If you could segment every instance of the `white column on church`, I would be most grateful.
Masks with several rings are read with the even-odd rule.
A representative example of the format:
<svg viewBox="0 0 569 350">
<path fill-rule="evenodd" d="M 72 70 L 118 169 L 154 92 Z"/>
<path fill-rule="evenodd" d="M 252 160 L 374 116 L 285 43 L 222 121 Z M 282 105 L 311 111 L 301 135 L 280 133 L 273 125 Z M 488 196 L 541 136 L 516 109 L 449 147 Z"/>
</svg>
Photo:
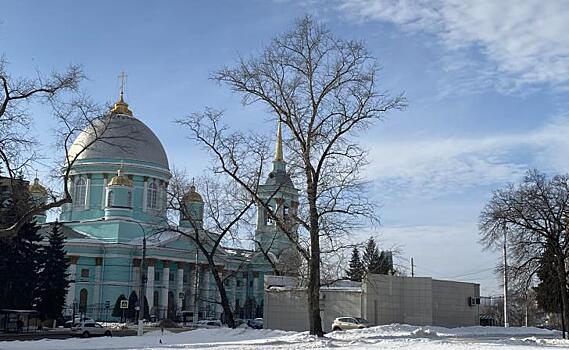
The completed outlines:
<svg viewBox="0 0 569 350">
<path fill-rule="evenodd" d="M 232 311 L 235 311 L 236 299 L 237 291 L 236 287 L 237 283 L 235 272 L 232 272 L 232 274 L 230 278 L 229 276 L 231 294 L 230 299 Z"/>
<path fill-rule="evenodd" d="M 131 285 L 137 296 L 139 299 L 141 296 L 141 269 L 140 264 L 141 266 L 141 260 L 137 259 L 133 260 L 132 274 L 132 278 Z"/>
<path fill-rule="evenodd" d="M 106 205 L 106 190 L 105 190 L 107 186 L 108 179 L 105 177 L 103 180 L 103 188 L 101 198 L 101 209 L 104 209 Z"/>
<path fill-rule="evenodd" d="M 144 179 L 143 188 L 143 198 L 142 211 L 145 212 L 147 211 L 147 201 L 148 183 L 146 176 Z"/>
<path fill-rule="evenodd" d="M 66 306 L 70 315 L 72 313 L 73 303 L 75 300 L 75 296 L 76 282 L 71 282 L 69 286 L 66 298 Z M 68 278 L 70 281 L 76 281 L 76 277 L 78 256 L 70 256 L 70 263 L 68 271 L 70 276 Z"/>
<path fill-rule="evenodd" d="M 204 299 L 203 303 L 204 307 L 203 308 L 208 312 L 207 317 L 209 317 L 209 312 L 212 308 L 210 306 L 211 290 L 210 286 L 211 278 L 211 273 L 207 264 L 202 269 L 203 282 L 203 286 L 202 288 L 204 292 L 203 295 L 203 299 Z"/>
<path fill-rule="evenodd" d="M 182 262 L 178 262 L 177 264 L 176 285 L 176 293 L 175 298 L 177 302 L 177 310 L 181 312 L 183 305 L 183 301 L 184 297 L 181 297 L 182 293 L 184 292 L 183 287 L 184 267 Z"/>
<path fill-rule="evenodd" d="M 253 297 L 257 300 L 258 291 L 259 283 L 259 274 L 256 272 L 254 272 L 253 283 L 253 290 L 252 288 Z"/>
<path fill-rule="evenodd" d="M 96 264 L 95 269 L 95 276 L 93 290 L 93 303 L 95 307 L 94 310 L 93 315 L 95 319 L 100 319 L 101 308 L 102 306 L 100 303 L 101 290 L 102 278 L 101 280 L 102 274 L 102 257 L 96 257 L 95 260 Z"/>
<path fill-rule="evenodd" d="M 148 302 L 149 310 L 149 311 L 152 315 L 154 304 L 154 287 L 155 273 L 154 260 L 150 259 L 147 259 L 147 275 L 146 288 L 145 295 Z"/>
<path fill-rule="evenodd" d="M 162 309 L 162 317 L 165 318 L 167 317 L 168 307 L 168 302 L 169 282 L 170 270 L 169 266 L 170 262 L 168 261 L 163 261 L 162 282 L 162 291 L 160 299 L 160 305 Z"/>
<path fill-rule="evenodd" d="M 85 208 L 87 211 L 90 207 L 91 186 L 91 181 L 90 176 L 87 176 L 86 183 L 86 187 L 85 203 Z"/>
<path fill-rule="evenodd" d="M 199 311 L 199 285 L 196 289 L 196 281 L 198 277 L 198 265 L 194 264 L 191 264 L 190 267 L 191 268 L 190 273 L 190 287 L 191 293 L 190 304 L 189 306 L 194 313 L 194 322 L 198 321 L 197 320 L 197 315 Z"/>
</svg>

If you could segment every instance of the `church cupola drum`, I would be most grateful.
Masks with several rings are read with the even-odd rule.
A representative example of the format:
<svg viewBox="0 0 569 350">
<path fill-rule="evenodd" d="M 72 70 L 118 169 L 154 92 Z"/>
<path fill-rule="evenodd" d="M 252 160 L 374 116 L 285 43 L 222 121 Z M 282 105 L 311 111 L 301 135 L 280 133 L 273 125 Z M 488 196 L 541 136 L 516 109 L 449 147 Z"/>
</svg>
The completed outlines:
<svg viewBox="0 0 569 350">
<path fill-rule="evenodd" d="M 69 159 L 75 162 L 72 168 L 69 186 L 72 197 L 72 203 L 64 207 L 61 217 L 62 220 L 79 221 L 116 217 L 126 217 L 145 222 L 156 222 L 164 219 L 166 203 L 166 189 L 171 176 L 167 155 L 160 141 L 151 129 L 136 117 L 124 99 L 124 79 L 118 99 L 109 112 L 84 129 L 70 148 Z M 121 179 L 128 179 L 128 187 Z M 120 206 L 123 215 L 117 215 Z M 117 174 L 120 168 L 121 174 Z"/>
</svg>

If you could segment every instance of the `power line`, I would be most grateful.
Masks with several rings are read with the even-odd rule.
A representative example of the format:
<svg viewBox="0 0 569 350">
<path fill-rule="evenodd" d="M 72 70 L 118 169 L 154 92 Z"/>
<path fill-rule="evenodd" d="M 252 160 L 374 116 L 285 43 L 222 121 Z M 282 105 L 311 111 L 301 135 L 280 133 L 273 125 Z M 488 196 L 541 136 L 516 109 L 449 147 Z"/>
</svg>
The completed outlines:
<svg viewBox="0 0 569 350">
<path fill-rule="evenodd" d="M 480 270 L 470 272 L 452 276 L 440 277 L 443 278 L 460 278 L 462 277 L 474 275 L 494 270 L 494 267 L 490 267 L 492 268 L 488 268 Z"/>
</svg>

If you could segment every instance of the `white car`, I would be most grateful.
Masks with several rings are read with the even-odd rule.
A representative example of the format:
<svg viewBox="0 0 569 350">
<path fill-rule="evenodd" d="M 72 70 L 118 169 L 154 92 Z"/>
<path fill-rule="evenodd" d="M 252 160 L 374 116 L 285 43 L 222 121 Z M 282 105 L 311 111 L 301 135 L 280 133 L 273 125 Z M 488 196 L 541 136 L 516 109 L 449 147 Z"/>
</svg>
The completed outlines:
<svg viewBox="0 0 569 350">
<path fill-rule="evenodd" d="M 197 328 L 198 327 L 203 328 L 215 328 L 222 327 L 222 323 L 218 320 L 201 320 L 196 323 Z"/>
<path fill-rule="evenodd" d="M 85 338 L 92 336 L 112 336 L 112 331 L 108 328 L 101 325 L 93 321 L 85 321 L 71 328 L 72 333 L 79 335 Z"/>
<path fill-rule="evenodd" d="M 354 317 L 339 317 L 334 320 L 330 328 L 334 331 L 344 330 L 357 329 L 361 329 L 366 328 L 371 326 L 370 322 L 362 318 Z"/>
<path fill-rule="evenodd" d="M 92 318 L 84 317 L 83 318 L 79 317 L 75 317 L 74 321 L 73 322 L 70 320 L 66 322 L 65 323 L 64 327 L 67 328 L 71 328 L 75 326 L 77 326 L 83 322 L 89 322 L 93 323 L 95 322 Z"/>
</svg>

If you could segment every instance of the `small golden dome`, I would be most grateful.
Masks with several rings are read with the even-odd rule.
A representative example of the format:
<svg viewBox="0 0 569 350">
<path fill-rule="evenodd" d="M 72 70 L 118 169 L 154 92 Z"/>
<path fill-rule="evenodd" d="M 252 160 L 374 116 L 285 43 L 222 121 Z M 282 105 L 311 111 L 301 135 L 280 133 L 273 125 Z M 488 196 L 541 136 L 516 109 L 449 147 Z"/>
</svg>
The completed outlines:
<svg viewBox="0 0 569 350">
<path fill-rule="evenodd" d="M 124 100 L 123 96 L 123 92 L 121 91 L 119 100 L 116 102 L 111 110 L 112 115 L 113 114 L 120 114 L 124 115 L 133 116 L 133 112 L 129 109 L 128 105 Z"/>
<path fill-rule="evenodd" d="M 112 178 L 108 184 L 108 186 L 123 186 L 132 187 L 133 185 L 133 181 L 126 176 L 125 177 L 122 173 L 122 168 L 117 171 L 117 175 Z"/>
<path fill-rule="evenodd" d="M 192 185 L 189 192 L 185 194 L 183 198 L 183 202 L 187 203 L 190 202 L 203 202 L 202 196 L 197 192 L 196 193 L 196 189 L 194 185 Z"/>
<path fill-rule="evenodd" d="M 44 196 L 48 194 L 48 192 L 45 187 L 43 187 L 40 183 L 38 178 L 35 178 L 33 184 L 29 186 L 28 191 L 32 194 L 38 194 Z"/>
</svg>

